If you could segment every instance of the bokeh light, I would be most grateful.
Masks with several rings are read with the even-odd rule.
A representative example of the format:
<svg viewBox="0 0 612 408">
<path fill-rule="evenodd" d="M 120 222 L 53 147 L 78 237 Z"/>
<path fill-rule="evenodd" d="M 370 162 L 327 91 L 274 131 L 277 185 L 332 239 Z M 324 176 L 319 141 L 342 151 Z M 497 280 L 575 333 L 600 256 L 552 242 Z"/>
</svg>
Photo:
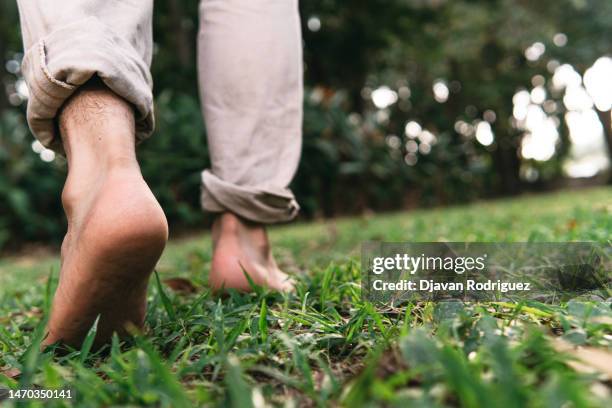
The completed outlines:
<svg viewBox="0 0 612 408">
<path fill-rule="evenodd" d="M 437 80 L 433 85 L 432 90 L 433 88 L 434 97 L 437 102 L 442 103 L 446 102 L 448 100 L 449 94 L 449 89 L 445 82 L 442 80 Z"/>
<path fill-rule="evenodd" d="M 585 72 L 584 79 L 584 83 L 587 91 L 599 111 L 607 111 L 612 109 L 612 59 L 609 57 L 601 57 Z"/>
<path fill-rule="evenodd" d="M 494 135 L 492 129 L 490 125 L 487 121 L 480 121 L 476 126 L 476 140 L 484 146 L 489 146 L 493 143 L 494 139 Z"/>
<path fill-rule="evenodd" d="M 398 98 L 398 94 L 387 86 L 382 86 L 372 91 L 371 96 L 372 101 L 375 106 L 379 109 L 384 109 L 388 107 L 397 102 Z"/>
</svg>

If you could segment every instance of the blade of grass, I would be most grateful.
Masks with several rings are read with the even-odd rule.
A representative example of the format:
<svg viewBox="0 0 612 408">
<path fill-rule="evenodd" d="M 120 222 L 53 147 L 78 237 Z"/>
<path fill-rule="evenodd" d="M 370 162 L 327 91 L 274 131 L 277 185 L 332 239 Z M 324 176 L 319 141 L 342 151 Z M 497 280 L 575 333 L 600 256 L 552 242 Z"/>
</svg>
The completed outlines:
<svg viewBox="0 0 612 408">
<path fill-rule="evenodd" d="M 238 359 L 235 356 L 231 355 L 226 359 L 226 370 L 225 383 L 227 388 L 229 400 L 229 406 L 236 408 L 246 408 L 253 407 L 252 394 L 252 390 L 244 380 Z"/>
<path fill-rule="evenodd" d="M 163 304 L 164 308 L 169 316 L 170 320 L 175 321 L 176 319 L 176 314 L 173 306 L 169 298 L 165 292 L 163 288 L 157 271 L 154 271 L 156 282 L 157 289 Z"/>
<path fill-rule="evenodd" d="M 159 380 L 161 385 L 163 385 L 163 389 L 171 398 L 173 407 L 184 407 L 188 408 L 192 406 L 186 394 L 184 389 L 172 371 L 167 367 L 162 358 L 144 338 L 136 337 L 136 343 L 142 350 L 146 354 L 151 365 L 152 370 Z"/>
<path fill-rule="evenodd" d="M 266 299 L 264 298 L 261 303 L 261 308 L 260 315 L 258 323 L 259 330 L 261 337 L 262 342 L 266 344 L 268 336 L 267 312 L 267 306 Z"/>
<path fill-rule="evenodd" d="M 546 312 L 542 311 L 542 310 L 527 306 L 525 306 L 521 303 L 517 304 L 506 302 L 490 302 L 494 305 L 498 305 L 506 308 L 515 309 L 519 309 L 519 311 L 523 311 L 528 314 L 538 317 L 543 318 L 549 318 L 553 316 L 553 314 Z"/>
<path fill-rule="evenodd" d="M 19 383 L 19 388 L 24 389 L 29 388 L 32 384 L 33 379 L 41 356 L 41 346 L 46 334 L 46 329 L 47 319 L 43 318 L 36 328 L 30 345 L 26 350 L 21 359 L 22 363 L 21 369 L 22 373 Z"/>
<path fill-rule="evenodd" d="M 44 309 L 43 312 L 46 316 L 50 313 L 52 299 L 54 283 L 54 272 L 53 268 L 50 268 L 50 270 L 45 289 Z"/>
<path fill-rule="evenodd" d="M 97 329 L 100 318 L 99 314 L 91 327 L 88 332 L 82 344 L 80 355 L 80 363 L 83 364 L 85 363 L 88 357 L 96 336 L 97 334 Z"/>
<path fill-rule="evenodd" d="M 255 293 L 260 297 L 263 293 L 263 287 L 259 285 L 256 284 L 251 277 L 242 264 L 240 262 L 240 267 L 248 282 L 250 287 L 253 291 Z"/>
</svg>

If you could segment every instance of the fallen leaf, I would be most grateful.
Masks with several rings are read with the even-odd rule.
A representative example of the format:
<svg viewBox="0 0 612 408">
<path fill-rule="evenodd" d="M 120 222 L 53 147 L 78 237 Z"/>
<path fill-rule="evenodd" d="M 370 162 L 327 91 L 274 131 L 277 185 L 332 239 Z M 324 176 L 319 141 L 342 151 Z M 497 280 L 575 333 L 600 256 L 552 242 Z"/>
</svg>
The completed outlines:
<svg viewBox="0 0 612 408">
<path fill-rule="evenodd" d="M 21 374 L 21 372 L 19 369 L 12 367 L 3 367 L 5 368 L 0 369 L 0 373 L 4 375 L 9 378 L 14 379 L 18 378 Z"/>
<path fill-rule="evenodd" d="M 34 317 L 35 318 L 41 317 L 43 314 L 43 310 L 37 307 L 34 307 L 29 310 L 13 312 L 8 316 L 0 318 L 0 323 L 5 323 L 11 321 L 15 318 L 23 316 L 30 318 Z"/>
<path fill-rule="evenodd" d="M 163 280 L 164 284 L 174 291 L 180 293 L 194 293 L 197 291 L 196 288 L 190 280 L 183 278 L 171 278 Z"/>
<path fill-rule="evenodd" d="M 589 373 L 599 372 L 605 375 L 608 379 L 612 379 L 612 353 L 608 351 L 591 347 L 575 347 L 570 343 L 562 339 L 558 339 L 552 343 L 554 347 L 558 352 L 566 353 L 574 357 L 576 359 L 567 363 L 578 372 Z"/>
<path fill-rule="evenodd" d="M 34 307 L 25 313 L 27 317 L 40 317 L 43 315 L 43 311 L 42 309 L 37 307 Z"/>
<path fill-rule="evenodd" d="M 598 324 L 608 325 L 612 325 L 612 317 L 608 316 L 594 316 L 596 317 L 592 317 L 589 319 L 589 323 Z"/>
</svg>

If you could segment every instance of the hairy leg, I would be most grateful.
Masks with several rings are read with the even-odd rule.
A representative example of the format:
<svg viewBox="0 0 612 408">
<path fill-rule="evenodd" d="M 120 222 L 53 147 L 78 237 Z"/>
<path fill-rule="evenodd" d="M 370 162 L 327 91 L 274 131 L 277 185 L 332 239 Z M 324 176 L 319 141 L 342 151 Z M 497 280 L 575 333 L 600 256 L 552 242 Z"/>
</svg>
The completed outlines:
<svg viewBox="0 0 612 408">
<path fill-rule="evenodd" d="M 146 305 L 146 291 L 149 277 L 163 250 L 167 240 L 168 228 L 164 213 L 142 177 L 135 155 L 135 131 L 133 108 L 103 85 L 101 81 L 94 79 L 83 86 L 66 102 L 59 116 L 60 133 L 68 161 L 68 175 L 62 195 L 62 201 L 68 220 L 68 230 L 62 245 L 62 262 L 59 285 L 54 298 L 45 344 L 60 341 L 77 347 L 99 314 L 100 318 L 96 342 L 100 343 L 109 339 L 113 332 L 125 333 L 126 325 L 142 326 Z"/>
</svg>

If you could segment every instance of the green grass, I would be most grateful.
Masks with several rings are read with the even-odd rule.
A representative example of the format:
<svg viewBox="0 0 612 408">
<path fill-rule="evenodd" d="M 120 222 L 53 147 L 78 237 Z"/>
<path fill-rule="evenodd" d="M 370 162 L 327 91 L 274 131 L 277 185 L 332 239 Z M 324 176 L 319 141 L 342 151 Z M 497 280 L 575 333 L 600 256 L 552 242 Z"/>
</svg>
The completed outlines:
<svg viewBox="0 0 612 408">
<path fill-rule="evenodd" d="M 472 304 L 455 313 L 443 304 L 415 304 L 399 308 L 377 308 L 361 299 L 359 260 L 360 243 L 367 240 L 406 241 L 559 241 L 587 240 L 609 243 L 612 232 L 612 189 L 602 188 L 480 203 L 468 206 L 372 216 L 273 228 L 271 233 L 278 260 L 285 269 L 298 277 L 297 293 L 286 296 L 259 290 L 251 294 L 232 293 L 226 298 L 213 297 L 205 287 L 211 254 L 208 234 L 171 242 L 158 267 L 161 282 L 172 276 L 187 279 L 196 289 L 194 293 L 177 292 L 154 278 L 151 282 L 146 330 L 125 343 L 116 339 L 102 354 L 89 348 L 95 326 L 81 348 L 62 358 L 38 352 L 42 331 L 41 320 L 45 314 L 54 282 L 47 283 L 50 270 L 57 276 L 57 259 L 6 259 L 0 261 L 0 374 L 0 385 L 12 388 L 37 386 L 46 388 L 69 387 L 75 391 L 74 405 L 83 406 L 259 406 L 420 406 L 511 407 L 610 406 L 610 381 L 587 368 L 612 362 L 612 312 L 609 304 L 572 302 L 558 307 Z M 580 344 L 583 349 L 560 351 L 559 345 Z"/>
</svg>

